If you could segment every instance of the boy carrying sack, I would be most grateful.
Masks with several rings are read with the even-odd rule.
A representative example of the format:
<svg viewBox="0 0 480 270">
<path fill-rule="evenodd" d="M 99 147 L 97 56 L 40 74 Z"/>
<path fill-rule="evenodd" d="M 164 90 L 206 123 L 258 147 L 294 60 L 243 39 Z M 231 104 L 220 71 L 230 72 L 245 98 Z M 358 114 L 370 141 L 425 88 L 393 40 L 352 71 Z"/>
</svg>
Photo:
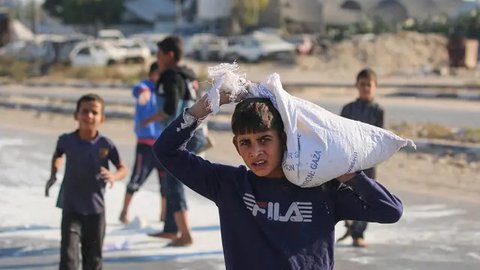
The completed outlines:
<svg viewBox="0 0 480 270">
<path fill-rule="evenodd" d="M 219 97 L 221 93 L 226 93 L 234 99 L 239 96 L 258 97 L 264 97 L 270 99 L 280 114 L 285 128 L 286 140 L 286 150 L 283 157 L 282 167 L 288 180 L 301 187 L 310 187 L 317 186 L 344 174 L 363 170 L 374 166 L 390 157 L 401 148 L 407 146 L 416 147 L 411 140 L 404 139 L 387 130 L 360 122 L 341 117 L 328 111 L 317 105 L 289 94 L 283 88 L 278 74 L 271 74 L 265 83 L 257 84 L 247 82 L 244 75 L 238 75 L 238 66 L 234 64 L 221 64 L 209 69 L 209 73 L 215 84 L 208 92 L 208 103 L 214 114 L 218 111 Z"/>
<path fill-rule="evenodd" d="M 252 270 L 277 269 L 334 269 L 334 228 L 338 221 L 348 219 L 363 220 L 371 222 L 392 223 L 398 221 L 402 214 L 403 208 L 401 201 L 380 184 L 363 173 L 351 173 L 340 175 L 327 183 L 310 188 L 302 188 L 288 181 L 282 165 L 285 156 L 287 140 L 286 128 L 279 112 L 269 98 L 244 98 L 240 95 L 232 95 L 232 89 L 217 81 L 213 90 L 217 91 L 217 106 L 233 101 L 238 102 L 232 117 L 233 144 L 246 165 L 237 167 L 212 163 L 185 150 L 184 146 L 200 123 L 210 114 L 215 106 L 208 95 L 204 96 L 169 125 L 155 143 L 154 151 L 161 164 L 175 177 L 193 190 L 215 202 L 219 210 L 221 233 L 226 269 L 248 269 Z"/>
</svg>

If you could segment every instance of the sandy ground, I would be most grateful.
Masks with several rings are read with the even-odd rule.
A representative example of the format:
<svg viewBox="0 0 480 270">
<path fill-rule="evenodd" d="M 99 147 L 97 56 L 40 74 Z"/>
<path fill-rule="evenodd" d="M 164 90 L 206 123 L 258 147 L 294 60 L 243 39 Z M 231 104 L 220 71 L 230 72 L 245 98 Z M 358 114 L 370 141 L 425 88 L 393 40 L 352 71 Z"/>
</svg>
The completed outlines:
<svg viewBox="0 0 480 270">
<path fill-rule="evenodd" d="M 429 154 L 398 152 L 391 158 L 378 166 L 378 180 L 393 188 L 422 193 L 454 199 L 480 203 L 480 161 L 470 161 L 463 155 L 449 156 L 442 156 Z M 59 134 L 75 129 L 76 125 L 72 117 L 56 114 L 4 109 L 0 109 L 2 117 L 1 125 L 18 127 L 51 135 L 53 142 Z M 232 133 L 226 132 L 209 131 L 215 142 L 215 146 L 207 152 L 207 156 L 216 157 L 213 161 L 232 164 L 242 164 L 231 143 Z M 108 119 L 100 130 L 119 144 L 134 145 L 135 139 L 132 129 L 132 122 L 128 120 Z"/>
</svg>

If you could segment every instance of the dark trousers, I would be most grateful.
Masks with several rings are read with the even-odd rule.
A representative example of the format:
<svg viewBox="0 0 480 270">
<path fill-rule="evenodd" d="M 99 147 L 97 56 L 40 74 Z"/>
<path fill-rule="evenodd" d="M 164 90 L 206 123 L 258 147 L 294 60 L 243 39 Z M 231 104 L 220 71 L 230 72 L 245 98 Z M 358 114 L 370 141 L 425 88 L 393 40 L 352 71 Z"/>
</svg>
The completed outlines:
<svg viewBox="0 0 480 270">
<path fill-rule="evenodd" d="M 106 224 L 104 213 L 99 214 L 85 215 L 69 212 L 63 212 L 61 228 L 61 240 L 60 263 L 59 270 L 77 270 L 79 265 L 80 248 L 81 248 L 82 260 L 82 270 L 98 270 L 102 269 L 102 250 Z"/>
<path fill-rule="evenodd" d="M 139 189 L 146 181 L 153 169 L 157 169 L 160 188 L 161 197 L 165 196 L 165 191 L 162 183 L 165 173 L 163 168 L 155 157 L 152 146 L 145 144 L 137 143 L 136 150 L 136 154 L 134 166 L 132 170 L 131 178 L 127 186 L 127 193 L 133 194 L 139 190 Z"/>
<path fill-rule="evenodd" d="M 364 233 L 366 230 L 368 223 L 364 221 L 358 221 L 354 220 L 349 227 L 350 227 L 351 235 L 353 239 L 364 238 Z M 370 178 L 374 180 L 376 176 L 376 172 L 375 168 L 370 168 L 362 171 Z"/>
</svg>

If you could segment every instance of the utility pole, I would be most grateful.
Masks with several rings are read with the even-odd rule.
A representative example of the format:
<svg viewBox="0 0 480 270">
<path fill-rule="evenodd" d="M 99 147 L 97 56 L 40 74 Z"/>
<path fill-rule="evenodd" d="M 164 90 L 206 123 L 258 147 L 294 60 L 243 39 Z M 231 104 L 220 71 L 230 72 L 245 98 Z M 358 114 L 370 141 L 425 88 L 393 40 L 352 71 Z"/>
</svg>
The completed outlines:
<svg viewBox="0 0 480 270">
<path fill-rule="evenodd" d="M 36 26 L 37 16 L 36 8 L 36 4 L 35 0 L 31 0 L 30 3 L 30 9 L 31 15 L 30 13 L 31 19 L 31 31 L 32 31 L 35 36 L 37 32 Z"/>
</svg>

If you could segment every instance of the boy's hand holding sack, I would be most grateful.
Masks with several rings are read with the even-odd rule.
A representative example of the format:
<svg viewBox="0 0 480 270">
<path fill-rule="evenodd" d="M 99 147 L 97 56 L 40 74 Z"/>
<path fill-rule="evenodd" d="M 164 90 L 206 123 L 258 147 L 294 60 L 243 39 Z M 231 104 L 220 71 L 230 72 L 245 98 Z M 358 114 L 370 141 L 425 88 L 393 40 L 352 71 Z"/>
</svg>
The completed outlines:
<svg viewBox="0 0 480 270">
<path fill-rule="evenodd" d="M 279 75 L 275 73 L 269 76 L 265 83 L 257 84 L 250 83 L 246 80 L 244 75 L 237 74 L 238 68 L 237 64 L 221 64 L 209 69 L 209 75 L 214 81 L 214 85 L 208 92 L 208 102 L 213 113 L 218 112 L 220 104 L 226 103 L 223 97 L 221 103 L 219 97 L 227 95 L 232 102 L 248 97 L 268 97 L 280 113 L 284 124 L 287 137 L 287 150 L 284 155 L 282 164 L 284 173 L 289 181 L 301 187 L 311 187 L 320 185 L 330 180 L 346 174 L 373 167 L 377 164 L 388 159 L 399 149 L 408 145 L 415 147 L 413 141 L 402 138 L 387 130 L 336 115 L 311 102 L 292 96 L 283 89 Z"/>
</svg>

